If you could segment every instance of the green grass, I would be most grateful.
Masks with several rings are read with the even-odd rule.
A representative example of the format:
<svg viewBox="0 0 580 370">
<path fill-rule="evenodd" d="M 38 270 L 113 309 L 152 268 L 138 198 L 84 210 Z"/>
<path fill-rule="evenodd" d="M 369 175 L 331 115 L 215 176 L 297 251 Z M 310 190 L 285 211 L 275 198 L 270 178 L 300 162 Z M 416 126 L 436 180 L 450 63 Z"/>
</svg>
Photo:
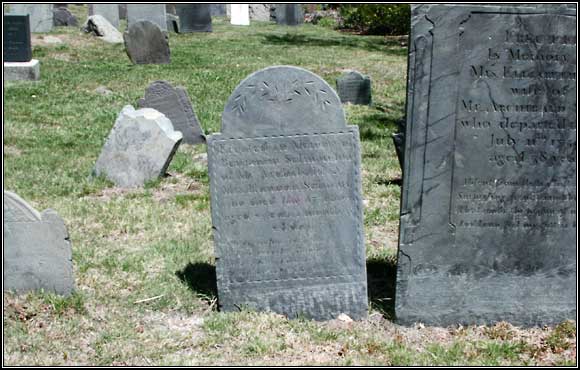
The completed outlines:
<svg viewBox="0 0 580 370">
<path fill-rule="evenodd" d="M 407 365 L 496 364 L 572 365 L 575 361 L 575 323 L 530 333 L 514 327 L 466 328 L 403 328 L 392 324 L 396 251 L 401 173 L 390 136 L 404 113 L 407 48 L 379 37 L 342 34 L 324 26 L 279 27 L 268 23 L 253 22 L 251 27 L 235 27 L 218 18 L 211 34 L 170 34 L 171 65 L 131 65 L 122 45 L 109 45 L 73 28 L 57 28 L 50 33 L 64 40 L 64 45 L 46 45 L 35 35 L 33 56 L 41 62 L 41 81 L 4 83 L 4 189 L 16 192 L 38 210 L 53 208 L 65 219 L 71 237 L 77 294 L 64 298 L 44 293 L 4 294 L 4 364 L 9 365 Z M 197 158 L 205 153 L 205 146 L 181 146 L 170 164 L 167 177 L 147 183 L 143 189 L 120 190 L 104 179 L 91 177 L 93 166 L 122 106 L 136 103 L 151 82 L 162 79 L 186 88 L 205 133 L 219 132 L 221 112 L 231 92 L 248 74 L 270 65 L 296 65 L 322 76 L 332 87 L 343 69 L 356 69 L 372 77 L 373 106 L 345 106 L 348 122 L 359 126 L 362 146 L 363 189 L 371 319 L 352 323 L 334 321 L 319 323 L 302 319 L 290 320 L 275 314 L 250 312 L 221 313 L 216 308 L 215 266 L 211 224 L 207 164 Z M 68 6 L 83 23 L 86 6 Z M 114 93 L 106 97 L 93 90 L 103 85 Z"/>
</svg>

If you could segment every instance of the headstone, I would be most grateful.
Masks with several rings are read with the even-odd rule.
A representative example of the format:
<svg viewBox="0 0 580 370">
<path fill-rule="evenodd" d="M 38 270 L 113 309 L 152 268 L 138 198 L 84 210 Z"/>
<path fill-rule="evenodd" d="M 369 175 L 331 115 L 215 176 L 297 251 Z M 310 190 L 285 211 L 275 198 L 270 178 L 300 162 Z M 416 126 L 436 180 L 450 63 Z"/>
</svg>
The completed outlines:
<svg viewBox="0 0 580 370">
<path fill-rule="evenodd" d="M 10 9 L 9 14 L 23 15 L 30 14 L 30 29 L 32 33 L 50 32 L 53 27 L 53 19 L 52 4 L 26 4 L 19 3 L 15 4 L 9 4 Z"/>
<path fill-rule="evenodd" d="M 127 53 L 133 64 L 170 64 L 170 52 L 167 32 L 162 31 L 157 25 L 149 21 L 138 21 L 130 25 L 128 29 L 124 32 L 123 36 Z"/>
<path fill-rule="evenodd" d="M 302 9 L 301 4 L 275 4 L 274 12 L 275 16 L 275 20 L 278 25 L 291 26 L 296 26 L 302 24 L 304 21 L 304 15 Z"/>
<path fill-rule="evenodd" d="M 269 4 L 250 4 L 249 7 L 250 18 L 251 20 L 260 21 L 270 21 L 270 9 L 271 5 Z"/>
<path fill-rule="evenodd" d="M 489 324 L 502 321 L 524 326 L 553 324 L 576 318 L 577 202 L 577 174 L 576 9 L 557 7 L 424 5 L 413 7 L 409 51 L 408 97 L 396 297 L 396 317 L 403 325 L 418 322 L 441 326 L 456 324 Z"/>
<path fill-rule="evenodd" d="M 137 187 L 142 186 L 147 182 L 163 176 L 170 162 L 182 139 L 181 133 L 173 130 L 172 122 L 161 113 L 151 108 L 135 110 L 132 106 L 128 105 L 121 111 L 111 131 L 95 165 L 95 174 L 99 176 L 103 175 L 119 187 Z"/>
<path fill-rule="evenodd" d="M 120 19 L 127 20 L 127 4 L 118 4 L 119 17 Z"/>
<path fill-rule="evenodd" d="M 212 17 L 225 17 L 227 14 L 226 8 L 226 4 L 210 4 L 210 12 Z"/>
<path fill-rule="evenodd" d="M 93 34 L 98 37 L 102 40 L 106 42 L 113 43 L 123 43 L 123 38 L 122 34 L 101 15 L 93 15 L 88 17 L 86 22 L 82 27 L 85 32 Z"/>
<path fill-rule="evenodd" d="M 371 105 L 371 82 L 370 77 L 363 75 L 357 71 L 347 71 L 340 76 L 336 81 L 338 94 L 342 103 L 351 103 L 357 105 Z"/>
<path fill-rule="evenodd" d="M 345 115 L 338 97 L 332 88 L 320 77 L 301 68 L 278 65 L 255 72 L 240 83 L 228 100 L 222 116 L 222 132 L 208 137 L 208 154 L 213 232 L 215 244 L 218 299 L 221 310 L 232 311 L 245 307 L 262 311 L 272 311 L 292 317 L 302 316 L 318 320 L 334 319 L 343 312 L 354 319 L 365 317 L 368 309 L 361 187 L 360 148 L 358 126 L 346 126 Z"/>
<path fill-rule="evenodd" d="M 190 144 L 194 144 L 205 143 L 205 137 L 186 91 L 184 87 L 178 87 L 174 88 L 171 84 L 165 81 L 155 81 L 147 88 L 144 98 L 139 100 L 138 104 L 140 108 L 152 108 L 164 114 L 172 123 L 174 129 L 181 132 L 183 136 L 183 143 Z"/>
<path fill-rule="evenodd" d="M 173 32 L 178 33 L 180 32 L 179 17 L 173 14 L 168 13 L 167 15 L 166 13 L 167 28 L 169 32 Z"/>
<path fill-rule="evenodd" d="M 95 4 L 89 4 L 89 16 L 94 15 L 100 15 L 104 17 L 108 22 L 116 28 L 119 29 L 120 20 L 119 13 L 119 4 L 94 3 Z"/>
<path fill-rule="evenodd" d="M 166 14 L 170 14 L 174 15 L 178 14 L 176 12 L 175 4 L 171 3 L 173 4 L 165 4 L 166 6 Z"/>
<path fill-rule="evenodd" d="M 180 21 L 180 32 L 184 33 L 199 32 L 212 32 L 212 23 L 210 9 L 210 4 L 176 4 L 176 11 Z"/>
<path fill-rule="evenodd" d="M 4 62 L 29 62 L 32 58 L 31 37 L 30 30 L 29 15 L 3 15 L 4 22 L 3 29 L 4 33 L 3 56 Z"/>
<path fill-rule="evenodd" d="M 78 21 L 74 15 L 65 7 L 57 7 L 53 9 L 53 18 L 54 26 L 65 26 L 78 27 Z"/>
<path fill-rule="evenodd" d="M 127 4 L 127 12 L 128 28 L 133 24 L 143 20 L 149 21 L 159 26 L 160 30 L 167 31 L 166 8 L 165 4 L 150 4 Z"/>
<path fill-rule="evenodd" d="M 249 8 L 249 4 L 231 4 L 231 25 L 250 25 Z"/>
<path fill-rule="evenodd" d="M 68 232 L 63 220 L 55 211 L 48 209 L 40 213 L 33 208 L 25 201 L 17 195 L 8 191 L 4 191 L 4 213 L 3 276 L 4 290 L 10 290 L 20 293 L 38 290 L 43 290 L 63 295 L 69 295 L 74 289 L 74 281 L 72 261 L 72 250 Z"/>
</svg>

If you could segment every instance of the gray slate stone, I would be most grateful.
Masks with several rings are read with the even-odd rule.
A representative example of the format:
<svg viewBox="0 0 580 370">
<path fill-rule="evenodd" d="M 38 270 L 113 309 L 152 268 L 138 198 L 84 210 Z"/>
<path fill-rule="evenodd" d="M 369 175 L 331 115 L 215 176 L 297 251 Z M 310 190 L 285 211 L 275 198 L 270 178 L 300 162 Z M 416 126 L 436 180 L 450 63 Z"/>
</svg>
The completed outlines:
<svg viewBox="0 0 580 370">
<path fill-rule="evenodd" d="M 152 108 L 162 113 L 171 120 L 174 129 L 181 132 L 183 136 L 183 143 L 194 144 L 205 143 L 205 137 L 186 91 L 183 87 L 174 87 L 166 81 L 155 81 L 147 88 L 144 98 L 139 100 L 138 104 L 140 108 Z"/>
<path fill-rule="evenodd" d="M 54 26 L 67 26 L 78 27 L 78 21 L 74 15 L 65 7 L 58 7 L 53 9 L 53 18 Z"/>
<path fill-rule="evenodd" d="M 342 103 L 351 103 L 357 105 L 370 105 L 372 100 L 371 95 L 371 81 L 370 77 L 364 75 L 357 71 L 345 71 L 336 81 L 338 94 Z"/>
<path fill-rule="evenodd" d="M 224 17 L 227 15 L 226 4 L 210 4 L 210 12 L 212 17 Z"/>
<path fill-rule="evenodd" d="M 127 20 L 127 4 L 118 4 L 119 16 L 120 19 Z"/>
<path fill-rule="evenodd" d="M 9 4 L 9 14 L 17 14 L 21 15 L 30 14 L 30 28 L 31 32 L 36 33 L 50 32 L 53 27 L 53 4 L 27 4 L 15 3 L 13 4 Z"/>
<path fill-rule="evenodd" d="M 165 4 L 127 4 L 127 19 L 129 27 L 134 24 L 140 21 L 149 21 L 159 26 L 160 29 L 167 32 L 166 10 Z"/>
<path fill-rule="evenodd" d="M 209 4 L 175 4 L 176 9 L 176 13 L 180 20 L 180 32 L 184 33 L 201 32 L 212 32 L 211 8 Z"/>
<path fill-rule="evenodd" d="M 525 326 L 555 324 L 567 319 L 575 319 L 577 312 L 577 242 L 576 238 L 577 176 L 576 10 L 546 7 L 541 9 L 527 7 L 429 5 L 413 7 L 409 51 L 409 69 L 405 155 L 396 297 L 396 316 L 399 323 L 410 324 L 419 321 L 429 325 L 488 324 L 503 321 Z"/>
<path fill-rule="evenodd" d="M 49 209 L 39 213 L 20 197 L 12 192 L 4 191 L 4 269 L 4 290 L 12 290 L 20 293 L 37 290 L 43 290 L 63 295 L 69 295 L 74 289 L 74 282 L 71 245 L 68 232 L 64 222 L 55 211 Z"/>
<path fill-rule="evenodd" d="M 296 26 L 300 25 L 304 23 L 304 15 L 301 4 L 273 4 L 272 8 L 273 10 L 275 21 L 278 25 L 291 26 Z"/>
<path fill-rule="evenodd" d="M 95 165 L 95 172 L 97 176 L 103 175 L 120 187 L 137 187 L 142 186 L 148 181 L 153 180 L 164 175 L 169 164 L 182 139 L 181 133 L 174 130 L 170 120 L 161 113 L 151 108 L 135 110 L 132 106 L 128 105 L 121 111 Z"/>
<path fill-rule="evenodd" d="M 111 43 L 119 43 L 123 42 L 123 38 L 122 34 L 101 15 L 92 15 L 87 18 L 87 20 L 83 26 L 83 30 L 88 33 L 91 33 L 96 36 L 100 39 L 106 42 Z"/>
<path fill-rule="evenodd" d="M 149 21 L 138 21 L 130 25 L 128 29 L 124 32 L 123 36 L 127 53 L 133 64 L 170 64 L 170 52 L 167 32 L 162 31 L 157 25 Z"/>
<path fill-rule="evenodd" d="M 112 4 L 96 3 L 94 4 L 89 4 L 89 16 L 94 15 L 100 15 L 104 17 L 107 21 L 117 29 L 119 29 L 120 22 L 119 9 L 119 4 Z"/>
<path fill-rule="evenodd" d="M 295 318 L 301 315 L 318 320 L 334 319 L 343 312 L 354 319 L 365 317 L 368 311 L 360 168 L 360 148 L 358 126 L 347 126 L 343 110 L 337 95 L 327 83 L 315 74 L 297 67 L 279 66 L 257 71 L 241 82 L 229 98 L 222 116 L 222 133 L 208 136 L 208 160 L 219 304 L 221 310 L 234 311 L 245 306 L 262 311 L 272 311 Z"/>
</svg>

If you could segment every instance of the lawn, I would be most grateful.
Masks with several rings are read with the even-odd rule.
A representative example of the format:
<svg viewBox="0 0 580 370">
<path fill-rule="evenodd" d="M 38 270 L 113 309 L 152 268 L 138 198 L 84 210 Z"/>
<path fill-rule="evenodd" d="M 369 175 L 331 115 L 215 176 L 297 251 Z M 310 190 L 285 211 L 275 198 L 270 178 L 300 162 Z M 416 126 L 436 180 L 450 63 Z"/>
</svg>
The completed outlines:
<svg viewBox="0 0 580 370">
<path fill-rule="evenodd" d="M 76 293 L 66 299 L 48 293 L 4 294 L 4 365 L 517 365 L 574 365 L 576 361 L 576 322 L 565 322 L 555 327 L 521 329 L 502 322 L 494 326 L 404 327 L 392 323 L 401 173 L 391 138 L 404 114 L 407 48 L 398 41 L 376 36 L 360 36 L 308 24 L 292 28 L 254 21 L 250 27 L 233 26 L 217 17 L 212 33 L 170 34 L 171 65 L 131 65 L 122 45 L 111 45 L 73 28 L 58 27 L 50 33 L 64 42 L 52 45 L 41 35 L 33 35 L 33 56 L 41 62 L 40 82 L 4 82 L 4 189 L 16 192 L 39 211 L 52 207 L 66 222 L 72 243 Z M 220 132 L 220 115 L 231 92 L 249 73 L 273 65 L 294 65 L 313 71 L 332 85 L 344 69 L 355 69 L 372 77 L 373 106 L 345 106 L 348 122 L 361 128 L 365 238 L 370 301 L 369 319 L 358 322 L 335 320 L 321 323 L 257 312 L 222 313 L 217 310 L 206 147 L 181 145 L 168 170 L 168 176 L 139 189 L 121 190 L 104 180 L 90 178 L 91 170 L 122 106 L 135 104 L 151 81 L 164 80 L 186 88 L 205 133 Z M 69 6 L 83 21 L 87 6 Z M 102 85 L 113 92 L 106 96 L 95 90 Z"/>
</svg>

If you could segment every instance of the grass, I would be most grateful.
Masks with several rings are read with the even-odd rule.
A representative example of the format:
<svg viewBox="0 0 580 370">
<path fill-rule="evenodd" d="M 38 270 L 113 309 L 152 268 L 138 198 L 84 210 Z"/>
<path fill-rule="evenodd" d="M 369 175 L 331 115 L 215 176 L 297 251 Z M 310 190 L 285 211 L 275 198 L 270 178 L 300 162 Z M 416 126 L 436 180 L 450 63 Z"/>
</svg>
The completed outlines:
<svg viewBox="0 0 580 370">
<path fill-rule="evenodd" d="M 427 328 L 420 326 L 405 328 L 392 323 L 401 173 L 390 136 L 404 113 L 407 49 L 380 37 L 349 35 L 321 26 L 280 27 L 267 23 L 253 22 L 251 27 L 235 27 L 218 18 L 211 34 L 170 34 L 171 65 L 131 65 L 122 45 L 108 45 L 74 28 L 57 28 L 50 33 L 65 41 L 60 45 L 47 45 L 35 34 L 33 56 L 41 61 L 41 81 L 4 83 L 4 189 L 16 192 L 38 210 L 53 208 L 65 219 L 72 241 L 76 294 L 64 298 L 40 292 L 17 295 L 4 292 L 4 365 L 455 365 L 573 365 L 576 361 L 576 323 L 566 322 L 554 328 L 520 329 L 505 323 L 489 327 Z M 373 106 L 345 106 L 348 122 L 359 126 L 362 145 L 363 191 L 365 202 L 365 237 L 371 310 L 369 319 L 358 322 L 290 320 L 276 314 L 245 311 L 237 313 L 217 312 L 213 247 L 209 201 L 209 183 L 204 146 L 181 146 L 169 167 L 167 177 L 148 183 L 143 189 L 121 190 L 102 178 L 89 178 L 95 162 L 119 111 L 127 104 L 135 104 L 151 81 L 166 80 L 186 88 L 206 134 L 220 131 L 220 115 L 231 92 L 246 75 L 267 66 L 283 64 L 303 67 L 323 77 L 332 87 L 343 69 L 356 69 L 372 77 Z M 82 23 L 87 6 L 69 6 Z M 94 92 L 101 85 L 114 92 L 106 97 Z"/>
</svg>

